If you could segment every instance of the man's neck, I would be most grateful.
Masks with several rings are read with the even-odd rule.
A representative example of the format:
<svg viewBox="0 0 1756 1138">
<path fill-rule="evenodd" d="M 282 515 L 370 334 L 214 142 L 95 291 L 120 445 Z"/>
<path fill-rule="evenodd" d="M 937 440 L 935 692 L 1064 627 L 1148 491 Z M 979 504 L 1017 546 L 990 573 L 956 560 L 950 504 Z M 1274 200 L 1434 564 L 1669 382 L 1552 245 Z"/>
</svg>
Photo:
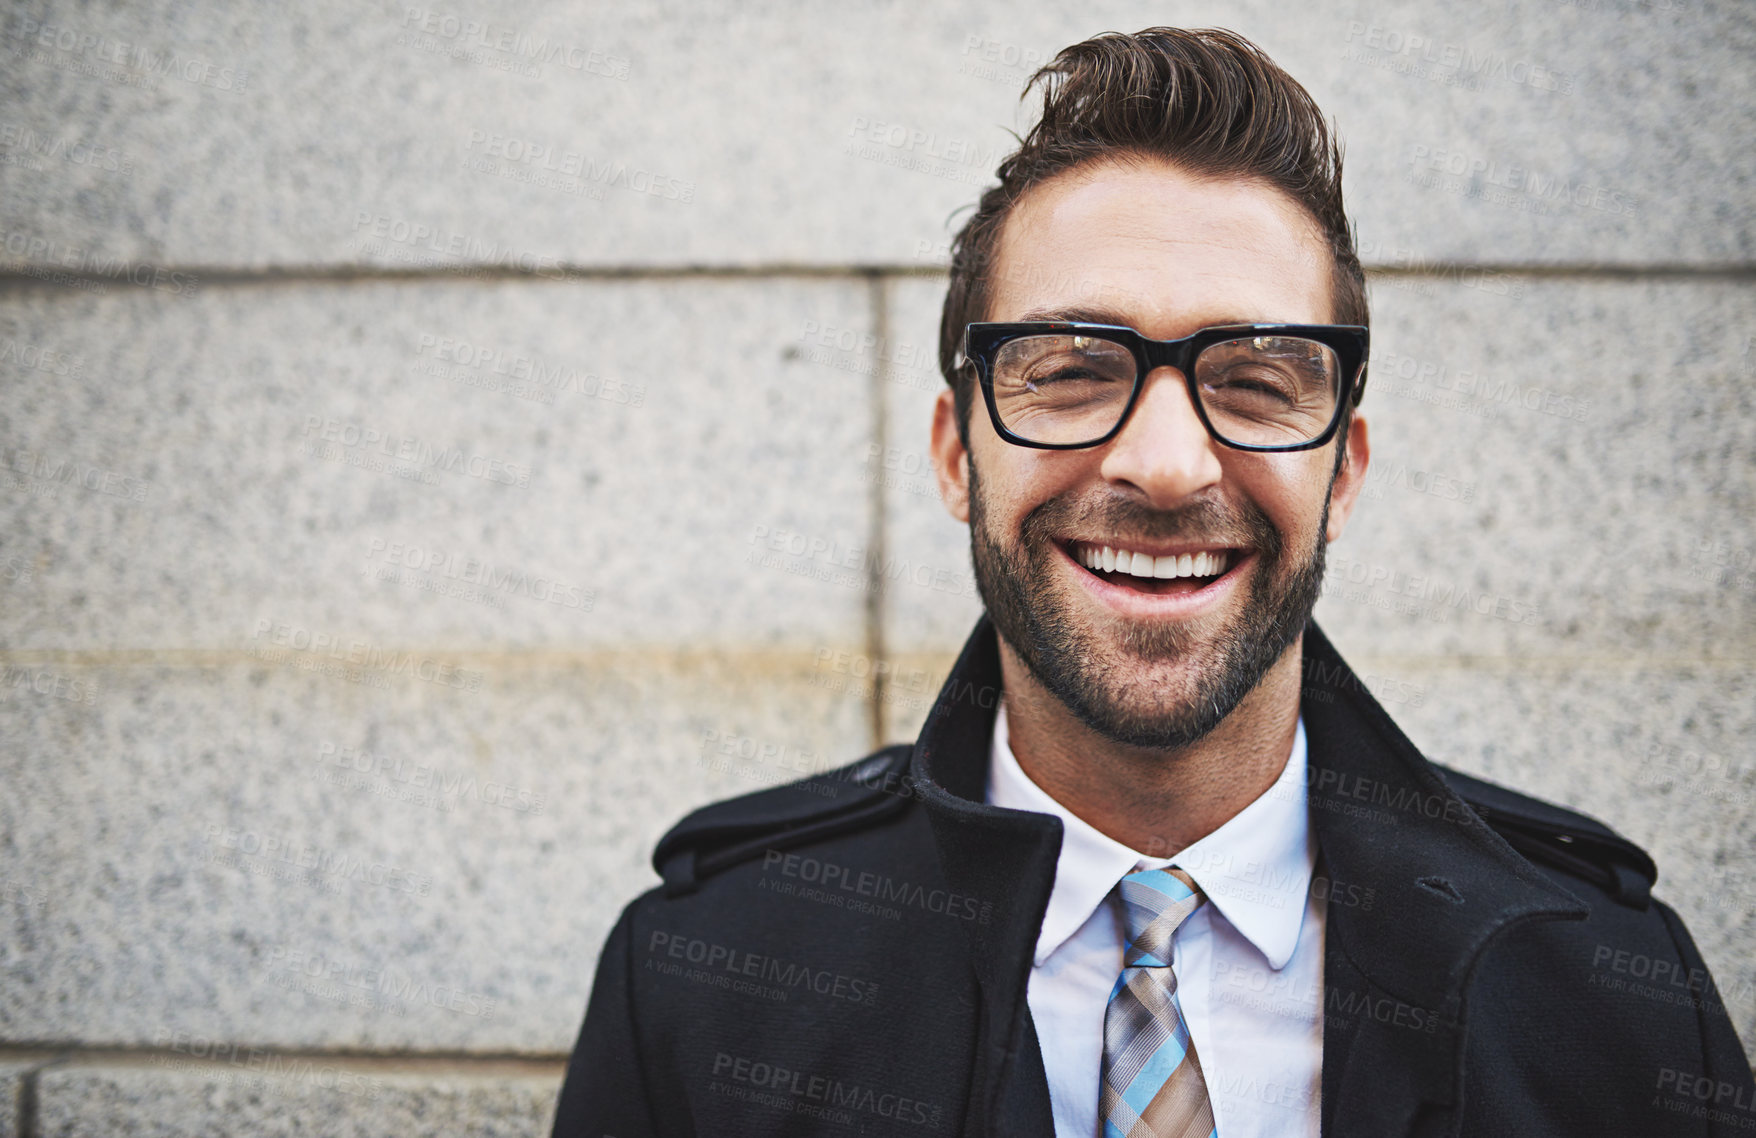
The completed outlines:
<svg viewBox="0 0 1756 1138">
<path fill-rule="evenodd" d="M 1211 733 L 1187 747 L 1168 751 L 1122 745 L 1094 732 L 1036 681 L 1002 637 L 1000 648 L 1011 747 L 1025 775 L 1063 806 L 1110 838 L 1149 856 L 1169 857 L 1211 833 L 1267 791 L 1283 771 L 1292 748 L 1298 718 L 1302 640 L 1291 645 L 1261 681 Z"/>
</svg>

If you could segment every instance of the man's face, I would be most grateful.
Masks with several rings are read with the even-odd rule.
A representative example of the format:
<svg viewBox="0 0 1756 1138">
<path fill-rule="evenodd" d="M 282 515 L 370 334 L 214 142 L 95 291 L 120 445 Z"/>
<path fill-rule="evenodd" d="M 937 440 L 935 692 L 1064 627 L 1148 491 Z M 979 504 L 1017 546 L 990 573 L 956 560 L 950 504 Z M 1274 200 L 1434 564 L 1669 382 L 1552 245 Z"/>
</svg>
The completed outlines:
<svg viewBox="0 0 1756 1138">
<path fill-rule="evenodd" d="M 981 593 L 1001 636 L 1038 680 L 1090 728 L 1121 743 L 1162 748 L 1185 746 L 1217 726 L 1301 634 L 1320 587 L 1324 544 L 1338 536 L 1355 500 L 1367 461 L 1366 426 L 1356 415 L 1345 439 L 1315 450 L 1274 454 L 1241 452 L 1212 441 L 1196 415 L 1181 373 L 1165 367 L 1152 372 L 1123 431 L 1103 446 L 1071 451 L 1036 450 L 1007 444 L 997 436 L 978 395 L 972 408 L 967 452 L 958 436 L 950 392 L 941 393 L 932 444 L 947 505 L 971 526 L 972 556 Z M 1166 164 L 1106 162 L 1062 174 L 1030 190 L 1014 208 L 1001 232 L 987 320 L 1065 320 L 1129 325 L 1152 339 L 1179 339 L 1211 324 L 1332 322 L 1331 258 L 1313 223 L 1281 192 L 1253 183 L 1195 178 Z M 1187 554 L 1197 575 L 1163 579 L 1085 565 L 1105 548 L 1155 558 Z M 1338 444 L 1349 447 L 1349 461 L 1331 486 Z"/>
</svg>

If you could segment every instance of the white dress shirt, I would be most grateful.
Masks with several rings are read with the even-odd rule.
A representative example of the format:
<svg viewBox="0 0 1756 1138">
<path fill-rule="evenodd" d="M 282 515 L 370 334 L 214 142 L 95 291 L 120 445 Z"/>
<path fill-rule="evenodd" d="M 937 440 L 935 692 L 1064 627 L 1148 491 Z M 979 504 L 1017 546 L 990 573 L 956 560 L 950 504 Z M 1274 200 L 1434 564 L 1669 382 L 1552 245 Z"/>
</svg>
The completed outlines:
<svg viewBox="0 0 1756 1138">
<path fill-rule="evenodd" d="M 1053 799 L 1023 772 L 1010 746 L 1004 705 L 997 712 L 989 764 L 988 801 L 994 806 L 1055 815 L 1065 827 L 1054 884 L 1040 931 L 1028 988 L 1028 1002 L 1042 1050 L 1057 1138 L 1092 1138 L 1102 1134 L 1098 1111 L 1105 1013 L 1110 993 L 1123 967 L 1125 928 L 1114 886 L 1136 869 L 1178 866 L 1188 873 L 1209 899 L 1182 924 L 1173 943 L 1177 995 L 1206 1080 L 1219 1138 L 1319 1135 L 1325 905 L 1311 885 L 1317 851 L 1306 805 L 1306 735 L 1301 717 L 1288 761 L 1275 785 L 1221 827 L 1171 858 L 1149 857 L 1108 838 Z"/>
</svg>

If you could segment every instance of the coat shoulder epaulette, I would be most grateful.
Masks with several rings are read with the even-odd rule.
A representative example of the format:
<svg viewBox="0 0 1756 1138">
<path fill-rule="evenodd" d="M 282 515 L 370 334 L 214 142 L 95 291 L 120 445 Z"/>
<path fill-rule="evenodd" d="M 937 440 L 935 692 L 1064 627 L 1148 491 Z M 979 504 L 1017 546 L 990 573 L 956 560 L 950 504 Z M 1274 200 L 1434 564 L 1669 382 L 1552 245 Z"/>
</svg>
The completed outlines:
<svg viewBox="0 0 1756 1138">
<path fill-rule="evenodd" d="M 1437 766 L 1446 782 L 1486 823 L 1524 857 L 1594 884 L 1620 903 L 1642 911 L 1648 908 L 1657 872 L 1653 860 L 1643 849 L 1591 817 L 1450 769 Z"/>
<path fill-rule="evenodd" d="M 653 853 L 653 865 L 664 880 L 664 895 L 674 897 L 693 892 L 704 879 L 771 849 L 789 849 L 872 825 L 903 810 L 913 793 L 906 773 L 912 748 L 905 743 L 884 748 L 850 765 L 709 805 L 690 813 L 662 838 Z"/>
</svg>

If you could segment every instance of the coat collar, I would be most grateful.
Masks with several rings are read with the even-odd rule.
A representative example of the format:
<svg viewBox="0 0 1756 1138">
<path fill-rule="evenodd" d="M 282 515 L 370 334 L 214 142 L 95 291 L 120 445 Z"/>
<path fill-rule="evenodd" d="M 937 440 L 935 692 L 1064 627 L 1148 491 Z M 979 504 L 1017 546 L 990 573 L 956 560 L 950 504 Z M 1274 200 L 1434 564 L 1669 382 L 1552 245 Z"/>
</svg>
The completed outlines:
<svg viewBox="0 0 1756 1138">
<path fill-rule="evenodd" d="M 1428 1105 L 1446 1108 L 1458 1102 L 1465 984 L 1481 952 L 1498 936 L 1527 921 L 1584 918 L 1585 905 L 1548 880 L 1485 825 L 1403 735 L 1314 624 L 1305 630 L 1303 710 L 1308 736 L 1309 801 L 1324 867 L 1320 878 L 1329 898 L 1325 952 L 1324 1131 L 1333 1131 L 1332 1120 L 1376 1118 L 1403 1130 Z M 971 963 L 982 992 L 978 1055 L 965 1133 L 987 1133 L 993 1120 L 1018 1115 L 1007 1094 L 1043 1085 L 1040 1054 L 1024 1008 L 1034 946 L 1052 888 L 1063 825 L 1054 817 L 987 806 L 985 780 L 993 716 L 1003 689 L 996 633 L 986 616 L 978 623 L 935 701 L 910 757 L 910 775 L 952 889 L 991 904 L 989 923 L 970 923 Z M 1410 1018 L 1435 1017 L 1435 1028 L 1409 1031 Z M 1047 1099 L 1027 1114 L 1048 1117 Z"/>
</svg>

